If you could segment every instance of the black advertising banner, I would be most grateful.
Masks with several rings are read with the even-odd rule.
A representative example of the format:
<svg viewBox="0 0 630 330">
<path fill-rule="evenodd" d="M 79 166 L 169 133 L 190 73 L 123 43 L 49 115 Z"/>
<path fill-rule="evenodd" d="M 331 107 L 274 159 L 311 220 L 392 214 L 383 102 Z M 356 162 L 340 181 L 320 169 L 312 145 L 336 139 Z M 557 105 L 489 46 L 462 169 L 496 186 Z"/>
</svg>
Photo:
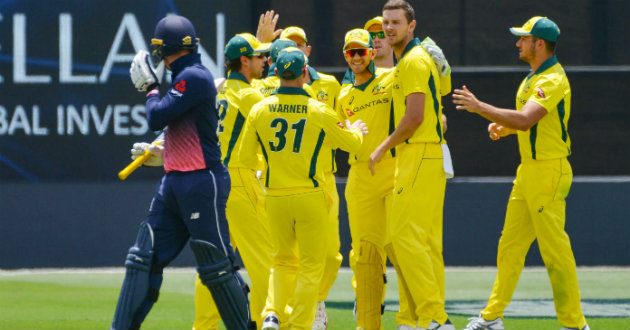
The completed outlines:
<svg viewBox="0 0 630 330">
<path fill-rule="evenodd" d="M 202 61 L 217 78 L 224 75 L 223 47 L 231 35 L 248 29 L 251 24 L 249 11 L 236 13 L 237 8 L 247 8 L 249 1 L 213 1 L 33 1 L 6 1 L 0 2 L 0 182 L 15 181 L 41 182 L 52 181 L 106 181 L 117 180 L 117 172 L 129 163 L 129 150 L 134 142 L 153 140 L 157 134 L 148 129 L 144 112 L 144 94 L 136 91 L 129 77 L 129 66 L 136 52 L 150 49 L 149 41 L 156 23 L 167 14 L 178 14 L 188 17 L 192 21 L 201 40 Z M 133 174 L 132 178 L 139 179 L 159 175 L 160 170 L 144 169 Z"/>
</svg>

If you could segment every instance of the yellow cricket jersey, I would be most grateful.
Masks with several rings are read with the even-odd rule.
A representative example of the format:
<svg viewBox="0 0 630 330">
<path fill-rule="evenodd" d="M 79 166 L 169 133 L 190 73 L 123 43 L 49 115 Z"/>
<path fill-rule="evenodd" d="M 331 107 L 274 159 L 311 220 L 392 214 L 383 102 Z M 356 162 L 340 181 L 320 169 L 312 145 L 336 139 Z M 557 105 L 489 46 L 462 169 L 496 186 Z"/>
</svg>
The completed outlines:
<svg viewBox="0 0 630 330">
<path fill-rule="evenodd" d="M 318 161 L 324 151 L 322 147 L 325 138 L 329 138 L 336 145 L 350 152 L 355 152 L 359 150 L 362 142 L 362 134 L 358 129 L 348 130 L 340 127 L 336 114 L 330 109 L 326 110 L 327 106 L 311 98 L 308 93 L 301 88 L 285 87 L 280 87 L 275 95 L 266 98 L 254 106 L 246 122 L 242 145 L 239 154 L 239 161 L 254 169 L 258 161 L 254 151 L 260 146 L 267 165 L 266 184 L 272 194 L 276 194 L 283 190 L 288 193 L 295 193 L 296 189 L 311 189 L 325 186 L 324 170 Z"/>
<path fill-rule="evenodd" d="M 516 98 L 516 109 L 520 111 L 528 101 L 537 103 L 546 110 L 547 114 L 527 131 L 517 131 L 521 159 L 530 159 L 545 160 L 566 157 L 571 154 L 571 144 L 568 132 L 568 121 L 570 116 L 571 100 L 571 91 L 568 79 L 562 66 L 558 61 L 557 57 L 553 56 L 547 60 L 534 72 L 529 74 L 520 85 Z"/>
<path fill-rule="evenodd" d="M 313 68 L 309 66 L 308 69 L 311 80 L 309 85 L 310 89 L 304 88 L 312 97 L 320 102 L 327 104 L 331 109 L 335 109 L 336 100 L 340 90 L 340 85 L 334 76 L 318 72 Z M 326 146 L 331 148 L 325 153 L 323 153 L 320 161 L 326 166 L 325 169 L 326 172 L 336 172 L 336 168 L 335 157 L 336 147 L 331 146 L 327 140 Z"/>
<path fill-rule="evenodd" d="M 262 94 L 252 87 L 245 77 L 241 73 L 235 72 L 230 72 L 222 88 L 219 92 L 217 98 L 219 113 L 219 123 L 217 128 L 222 156 L 222 161 L 225 166 L 234 167 L 245 167 L 236 157 L 242 138 L 241 133 L 248 115 L 252 107 L 264 98 Z M 252 154 L 257 155 L 255 149 Z"/>
<path fill-rule="evenodd" d="M 254 79 L 251 84 L 265 97 L 273 94 L 280 86 L 280 81 L 278 77 L 272 74 L 271 74 L 266 77 L 262 79 Z"/>
<path fill-rule="evenodd" d="M 385 69 L 379 68 L 369 81 L 359 86 L 354 86 L 353 83 L 343 84 L 337 102 L 337 113 L 341 118 L 348 119 L 353 122 L 359 119 L 366 123 L 368 128 L 369 132 L 364 138 L 361 148 L 358 153 L 350 154 L 348 161 L 351 165 L 357 162 L 367 162 L 371 153 L 393 132 L 394 128 L 392 94 L 392 89 L 394 74 L 393 68 Z M 395 152 L 393 148 L 390 153 L 385 154 L 384 159 L 392 158 Z M 354 82 L 354 77 L 350 79 Z"/>
<path fill-rule="evenodd" d="M 417 143 L 428 142 L 439 143 L 443 142 L 442 121 L 441 88 L 439 74 L 436 66 L 429 54 L 420 46 L 420 40 L 416 38 L 409 42 L 395 68 L 392 96 L 393 96 L 395 119 L 396 127 L 406 112 L 406 98 L 409 94 L 416 93 L 421 93 L 425 94 L 424 117 L 422 124 L 418 127 L 412 136 L 406 141 L 409 143 Z"/>
</svg>

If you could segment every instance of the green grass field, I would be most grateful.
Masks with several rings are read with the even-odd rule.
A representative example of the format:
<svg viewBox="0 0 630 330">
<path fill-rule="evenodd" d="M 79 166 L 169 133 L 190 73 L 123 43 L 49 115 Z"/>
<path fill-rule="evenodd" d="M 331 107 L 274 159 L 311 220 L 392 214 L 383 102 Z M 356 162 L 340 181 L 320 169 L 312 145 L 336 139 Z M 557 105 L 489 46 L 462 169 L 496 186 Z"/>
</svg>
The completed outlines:
<svg viewBox="0 0 630 330">
<path fill-rule="evenodd" d="M 0 329 L 14 330 L 25 329 L 109 329 L 124 272 L 122 268 L 114 269 L 27 271 L 0 271 Z M 630 330 L 630 270 L 626 268 L 581 268 L 578 272 L 584 310 L 592 330 Z M 544 268 L 526 269 L 521 277 L 513 302 L 506 311 L 505 328 L 511 330 L 524 329 L 557 329 L 561 327 L 554 315 L 550 285 Z M 179 269 L 167 269 L 159 300 L 143 325 L 142 329 L 190 329 L 194 318 L 193 294 L 195 273 L 193 268 Z M 464 328 L 468 317 L 475 316 L 484 305 L 488 297 L 495 274 L 493 268 L 446 268 L 446 289 L 447 311 L 457 328 Z M 354 295 L 349 284 L 351 276 L 348 270 L 341 270 L 327 301 L 330 330 L 356 328 L 352 313 L 352 300 Z M 397 306 L 397 287 L 394 272 L 388 274 L 389 280 L 386 299 L 387 307 L 384 316 L 384 329 L 395 329 L 395 310 Z"/>
</svg>

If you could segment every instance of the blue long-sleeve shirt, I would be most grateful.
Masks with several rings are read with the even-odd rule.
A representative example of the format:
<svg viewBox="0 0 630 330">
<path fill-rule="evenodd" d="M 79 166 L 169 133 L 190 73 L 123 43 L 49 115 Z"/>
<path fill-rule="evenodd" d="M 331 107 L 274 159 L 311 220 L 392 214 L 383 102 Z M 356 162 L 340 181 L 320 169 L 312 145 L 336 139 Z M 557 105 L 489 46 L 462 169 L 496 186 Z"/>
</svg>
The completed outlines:
<svg viewBox="0 0 630 330">
<path fill-rule="evenodd" d="M 175 171 L 191 171 L 208 168 L 214 164 L 220 162 L 221 154 L 217 135 L 218 113 L 216 106 L 216 90 L 212 75 L 201 63 L 200 54 L 190 54 L 179 58 L 170 65 L 173 79 L 171 87 L 162 99 L 158 93 L 149 94 L 146 103 L 146 115 L 150 129 L 159 130 L 168 126 L 165 133 L 164 167 L 166 172 Z"/>
</svg>

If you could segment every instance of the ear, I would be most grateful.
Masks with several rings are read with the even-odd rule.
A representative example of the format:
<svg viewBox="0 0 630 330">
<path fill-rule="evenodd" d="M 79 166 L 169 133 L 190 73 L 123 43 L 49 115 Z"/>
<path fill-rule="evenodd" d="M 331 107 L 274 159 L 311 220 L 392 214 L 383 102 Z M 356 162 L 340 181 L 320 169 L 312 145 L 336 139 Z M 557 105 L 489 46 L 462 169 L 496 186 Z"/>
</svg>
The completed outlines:
<svg viewBox="0 0 630 330">
<path fill-rule="evenodd" d="M 375 49 L 371 49 L 370 52 L 371 56 L 370 54 L 370 60 L 374 60 L 374 59 L 376 55 L 376 51 Z"/>
<path fill-rule="evenodd" d="M 306 49 L 307 49 L 307 51 L 305 55 L 307 56 L 305 57 L 309 57 L 311 53 L 312 48 L 311 45 L 308 45 Z"/>
<path fill-rule="evenodd" d="M 277 78 L 278 76 L 278 71 L 277 66 L 275 69 L 274 67 L 274 72 Z"/>
<path fill-rule="evenodd" d="M 249 66 L 250 60 L 250 58 L 244 55 L 243 54 L 240 58 L 242 68 L 243 67 Z"/>
<path fill-rule="evenodd" d="M 271 56 L 267 57 L 267 62 L 270 67 L 272 63 L 272 62 L 270 57 Z"/>
<path fill-rule="evenodd" d="M 409 24 L 409 32 L 414 32 L 416 27 L 417 22 L 415 21 L 417 20 L 412 20 Z"/>
</svg>

